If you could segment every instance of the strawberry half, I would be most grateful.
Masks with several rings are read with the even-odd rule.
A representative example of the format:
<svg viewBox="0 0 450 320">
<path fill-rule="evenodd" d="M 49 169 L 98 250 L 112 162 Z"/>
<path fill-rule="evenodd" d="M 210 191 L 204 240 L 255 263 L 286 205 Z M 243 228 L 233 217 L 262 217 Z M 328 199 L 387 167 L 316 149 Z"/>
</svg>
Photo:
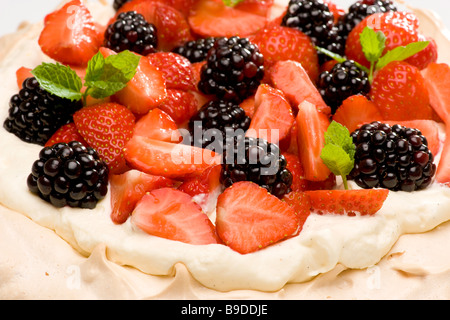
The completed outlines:
<svg viewBox="0 0 450 320">
<path fill-rule="evenodd" d="M 311 207 L 314 212 L 320 214 L 326 214 L 328 213 L 353 216 L 358 215 L 374 215 L 381 208 L 389 193 L 389 190 L 385 189 L 360 189 L 356 190 L 326 190 L 306 191 L 306 193 L 309 197 L 311 202 Z"/>
<path fill-rule="evenodd" d="M 442 120 L 448 125 L 450 125 L 450 68 L 448 64 L 443 63 L 439 64 L 435 63 L 431 63 L 427 68 L 422 71 L 426 86 L 430 95 L 430 104 L 434 110 Z"/>
<path fill-rule="evenodd" d="M 167 113 L 175 122 L 180 127 L 185 124 L 197 113 L 199 105 L 195 95 L 191 92 L 186 91 L 182 90 L 168 89 L 167 92 L 167 97 L 165 101 L 158 106 L 158 108 Z"/>
<path fill-rule="evenodd" d="M 112 221 L 116 224 L 121 224 L 125 222 L 134 210 L 136 205 L 146 193 L 156 189 L 168 187 L 172 187 L 176 184 L 173 180 L 163 177 L 150 175 L 136 170 L 131 170 L 119 175 L 112 175 L 110 178 L 111 202 L 112 209 L 111 216 Z"/>
<path fill-rule="evenodd" d="M 216 229 L 219 236 L 228 247 L 242 254 L 250 253 L 266 247 L 292 235 L 299 229 L 299 219 L 295 211 L 285 202 L 270 194 L 263 188 L 252 182 L 243 181 L 234 184 L 223 192 L 218 198 L 216 216 Z"/>
<path fill-rule="evenodd" d="M 85 66 L 88 62 L 97 52 L 102 43 L 102 36 L 99 32 L 91 14 L 84 4 L 79 0 L 74 0 L 67 3 L 60 9 L 46 16 L 44 22 L 44 28 L 40 35 L 38 42 L 43 52 L 51 58 L 63 64 L 78 65 Z"/>
<path fill-rule="evenodd" d="M 134 131 L 134 135 L 144 136 L 152 139 L 169 142 L 176 143 L 181 142 L 182 138 L 181 134 L 178 129 L 178 127 L 172 118 L 168 114 L 161 110 L 156 108 L 151 110 L 144 116 L 137 121 Z"/>
<path fill-rule="evenodd" d="M 106 103 L 85 107 L 75 113 L 73 117 L 76 126 L 80 134 L 90 146 L 97 150 L 101 159 L 106 162 L 112 174 L 120 173 L 127 169 L 126 163 L 123 153 L 123 149 L 132 136 L 135 124 L 135 118 L 131 111 L 124 106 L 114 103 Z"/>
<path fill-rule="evenodd" d="M 198 245 L 215 244 L 219 243 L 216 235 L 215 228 L 207 216 L 202 211 L 200 206 L 193 201 L 191 196 L 178 190 L 171 188 L 160 188 L 152 191 L 146 194 L 138 203 L 132 214 L 131 221 L 135 225 L 147 233 L 155 236 L 186 243 Z"/>
</svg>

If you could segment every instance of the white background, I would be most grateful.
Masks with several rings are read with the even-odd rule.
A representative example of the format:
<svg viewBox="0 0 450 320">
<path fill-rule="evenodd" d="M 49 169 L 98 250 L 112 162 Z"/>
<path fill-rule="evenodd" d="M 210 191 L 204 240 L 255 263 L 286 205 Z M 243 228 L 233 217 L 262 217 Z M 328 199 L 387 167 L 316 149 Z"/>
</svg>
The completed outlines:
<svg viewBox="0 0 450 320">
<path fill-rule="evenodd" d="M 18 25 L 24 20 L 32 22 L 36 22 L 40 21 L 58 5 L 63 0 L 0 0 L 0 36 L 16 31 Z M 418 8 L 424 8 L 433 10 L 439 14 L 446 25 L 450 29 L 450 0 L 406 0 L 407 3 Z M 333 0 L 344 8 L 346 8 L 357 0 Z M 107 0 L 112 3 L 114 0 Z"/>
</svg>

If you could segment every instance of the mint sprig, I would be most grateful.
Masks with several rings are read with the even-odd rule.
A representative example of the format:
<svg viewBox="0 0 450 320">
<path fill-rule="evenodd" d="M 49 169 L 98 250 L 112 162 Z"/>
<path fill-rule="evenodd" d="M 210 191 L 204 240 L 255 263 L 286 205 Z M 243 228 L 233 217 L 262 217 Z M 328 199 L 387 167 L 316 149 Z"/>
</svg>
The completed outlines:
<svg viewBox="0 0 450 320">
<path fill-rule="evenodd" d="M 321 152 L 321 159 L 334 175 L 341 175 L 345 189 L 348 190 L 347 176 L 352 170 L 354 166 L 354 159 L 356 148 L 351 137 L 348 129 L 344 126 L 335 121 L 332 121 L 325 134 L 325 145 Z"/>
<path fill-rule="evenodd" d="M 78 76 L 74 70 L 67 66 L 62 65 L 58 63 L 43 63 L 31 71 L 39 83 L 46 91 L 59 97 L 73 101 L 83 100 L 85 105 L 88 96 L 98 99 L 102 99 L 108 97 L 125 88 L 127 84 L 134 76 L 140 61 L 140 56 L 136 55 L 129 51 L 124 51 L 115 55 L 111 55 L 106 58 L 99 52 L 88 62 L 84 84 L 86 88 L 84 93 L 81 92 L 82 86 L 82 79 Z"/>
</svg>

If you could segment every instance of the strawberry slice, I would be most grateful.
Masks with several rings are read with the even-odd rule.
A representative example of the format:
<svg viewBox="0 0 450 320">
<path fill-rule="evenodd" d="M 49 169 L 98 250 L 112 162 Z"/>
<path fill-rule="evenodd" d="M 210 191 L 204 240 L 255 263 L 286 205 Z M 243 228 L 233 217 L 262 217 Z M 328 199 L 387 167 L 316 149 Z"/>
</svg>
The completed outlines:
<svg viewBox="0 0 450 320">
<path fill-rule="evenodd" d="M 304 172 L 303 167 L 297 155 L 292 154 L 288 153 L 282 153 L 285 158 L 287 162 L 287 168 L 291 173 L 293 177 L 292 181 L 291 190 L 294 192 L 299 191 L 303 191 L 307 189 L 307 180 L 304 179 Z"/>
<path fill-rule="evenodd" d="M 128 141 L 132 136 L 135 124 L 135 118 L 131 111 L 124 106 L 114 103 L 104 103 L 91 106 L 85 107 L 75 113 L 73 117 L 76 126 L 80 134 L 90 146 L 97 150 L 100 158 L 106 162 L 112 174 L 121 173 L 127 169 L 123 153 L 123 149 Z"/>
<path fill-rule="evenodd" d="M 124 151 L 126 160 L 132 168 L 154 175 L 164 176 L 170 178 L 185 178 L 198 175 L 211 166 L 220 164 L 221 160 L 221 156 L 209 150 L 204 149 L 181 144 L 176 144 L 152 139 L 145 137 L 134 135 L 127 145 Z"/>
<path fill-rule="evenodd" d="M 134 210 L 136 205 L 146 193 L 156 189 L 168 187 L 172 187 L 176 184 L 173 180 L 163 177 L 150 175 L 136 170 L 131 170 L 119 175 L 112 175 L 110 178 L 111 202 L 112 211 L 111 216 L 112 221 L 116 224 L 121 224 L 125 222 Z"/>
<path fill-rule="evenodd" d="M 287 203 L 282 201 L 269 193 L 263 188 L 254 183 L 246 181 L 241 181 L 228 188 L 218 197 L 216 217 L 216 229 L 219 236 L 228 247 L 242 254 L 254 252 L 286 238 L 296 233 L 299 227 L 299 219 L 296 213 Z"/>
<path fill-rule="evenodd" d="M 134 131 L 134 135 L 144 136 L 152 139 L 169 142 L 176 143 L 181 142 L 182 138 L 181 134 L 178 129 L 178 127 L 172 118 L 168 114 L 161 110 L 157 108 L 149 111 L 149 113 L 144 116 L 137 121 Z"/>
<path fill-rule="evenodd" d="M 254 113 L 248 130 L 245 136 L 257 138 L 259 137 L 264 139 L 269 142 L 279 144 L 279 141 L 283 139 L 288 135 L 295 120 L 292 111 L 293 110 L 281 91 L 273 88 L 266 84 L 259 85 L 259 87 L 255 95 L 255 106 L 256 110 Z"/>
<path fill-rule="evenodd" d="M 268 71 L 270 79 L 274 87 L 282 91 L 295 110 L 297 109 L 299 105 L 305 101 L 307 101 L 313 104 L 322 112 L 328 115 L 331 114 L 331 110 L 329 106 L 327 106 L 316 87 L 301 64 L 295 61 L 289 60 L 287 61 L 279 61 Z"/>
<path fill-rule="evenodd" d="M 326 115 L 318 111 L 317 107 L 305 100 L 299 107 L 299 111 L 296 118 L 297 130 L 297 138 L 299 159 L 303 166 L 305 177 L 307 180 L 314 181 L 323 181 L 327 179 L 331 172 L 322 160 L 320 156 L 325 143 L 325 139 L 324 135 L 328 128 L 330 121 Z"/>
<path fill-rule="evenodd" d="M 68 143 L 73 141 L 77 141 L 82 143 L 87 148 L 88 144 L 80 134 L 78 131 L 77 127 L 74 123 L 70 123 L 65 125 L 64 125 L 56 131 L 50 139 L 46 142 L 45 147 L 53 146 L 54 145 L 58 143 Z"/>
<path fill-rule="evenodd" d="M 425 83 L 430 95 L 430 103 L 433 109 L 446 124 L 450 126 L 450 68 L 448 64 L 442 63 L 439 64 L 435 63 L 431 63 L 427 68 L 422 71 L 422 74 L 425 80 Z"/>
<path fill-rule="evenodd" d="M 167 99 L 163 103 L 158 106 L 158 108 L 167 113 L 175 122 L 180 127 L 185 124 L 197 113 L 199 105 L 198 101 L 196 97 L 193 92 L 189 92 L 181 90 L 169 89 L 167 91 Z"/>
<path fill-rule="evenodd" d="M 425 81 L 419 69 L 406 62 L 394 61 L 378 71 L 371 86 L 370 97 L 372 101 L 376 104 L 383 118 L 387 120 L 404 120 L 427 119 L 433 119 L 433 110 L 430 106 L 430 98 Z"/>
<path fill-rule="evenodd" d="M 240 10 L 259 15 L 263 17 L 268 17 L 269 13 L 270 15 L 270 10 L 274 4 L 274 0 L 244 0 L 240 2 L 233 8 Z"/>
<path fill-rule="evenodd" d="M 28 78 L 34 77 L 32 73 L 31 72 L 32 69 L 25 67 L 20 67 L 16 72 L 16 76 L 18 88 L 21 89 L 22 89 L 22 85 L 24 81 Z"/>
<path fill-rule="evenodd" d="M 361 95 L 355 95 L 350 97 L 343 101 L 342 105 L 338 108 L 332 119 L 347 127 L 350 133 L 357 129 L 362 123 L 369 123 L 376 120 L 381 120 L 382 117 L 376 105 L 372 101 L 368 100 L 365 96 Z"/>
<path fill-rule="evenodd" d="M 252 97 L 249 97 L 240 103 L 240 107 L 244 110 L 246 115 L 250 118 L 252 118 L 254 114 L 256 109 L 255 104 L 255 96 L 250 96 Z"/>
<path fill-rule="evenodd" d="M 360 215 L 373 215 L 381 208 L 389 193 L 389 190 L 385 189 L 359 189 L 355 190 L 326 190 L 306 191 L 306 194 L 310 197 L 312 211 L 319 214 L 327 214 L 327 213 L 351 216 Z"/>
<path fill-rule="evenodd" d="M 150 110 L 156 107 L 164 101 L 167 96 L 166 83 L 163 74 L 158 69 L 150 63 L 146 57 L 141 57 L 135 76 L 130 80 L 125 88 L 115 94 L 113 97 L 116 101 L 128 107 L 134 114 L 145 114 Z M 104 57 L 117 53 L 107 48 L 102 47 L 100 51 Z"/>
<path fill-rule="evenodd" d="M 216 37 L 223 36 L 227 37 L 236 36 L 244 37 L 252 34 L 263 28 L 266 24 L 266 18 L 262 16 L 227 6 L 220 0 L 200 0 L 193 9 L 188 19 L 189 24 L 193 32 L 203 37 Z"/>
<path fill-rule="evenodd" d="M 207 215 L 203 213 L 200 206 L 193 201 L 191 196 L 178 190 L 171 188 L 160 188 L 152 191 L 146 194 L 138 203 L 132 214 L 131 221 L 135 225 L 147 233 L 151 235 L 181 242 L 198 245 L 215 244 L 219 243 L 214 227 Z"/>
<path fill-rule="evenodd" d="M 449 166 L 450 160 L 450 127 L 448 124 L 446 127 L 446 137 L 442 151 L 440 161 L 438 165 L 435 178 L 437 182 L 445 184 L 449 187 L 450 187 L 450 164 Z"/>
<path fill-rule="evenodd" d="M 63 64 L 80 65 L 87 65 L 87 63 L 97 52 L 102 43 L 102 36 L 98 31 L 97 27 L 91 14 L 84 4 L 79 0 L 74 0 L 67 3 L 61 8 L 46 16 L 44 22 L 44 28 L 40 35 L 38 42 L 43 52 L 51 58 Z"/>
<path fill-rule="evenodd" d="M 300 232 L 304 224 L 309 216 L 311 212 L 311 202 L 310 198 L 307 193 L 298 191 L 292 191 L 284 196 L 282 200 L 288 204 L 296 213 L 299 220 L 299 228 L 298 232 Z"/>
</svg>

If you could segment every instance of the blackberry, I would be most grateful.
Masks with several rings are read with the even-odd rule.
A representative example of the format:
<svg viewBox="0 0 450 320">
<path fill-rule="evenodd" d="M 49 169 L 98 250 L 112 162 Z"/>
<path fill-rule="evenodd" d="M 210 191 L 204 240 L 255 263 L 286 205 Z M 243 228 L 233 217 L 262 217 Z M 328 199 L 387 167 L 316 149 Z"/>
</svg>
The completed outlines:
<svg viewBox="0 0 450 320">
<path fill-rule="evenodd" d="M 355 165 L 349 177 L 355 181 L 361 188 L 384 188 L 396 191 L 405 191 L 409 192 L 426 188 L 431 184 L 434 175 L 436 171 L 436 166 L 433 162 L 434 157 L 428 148 L 428 144 L 427 140 L 418 129 L 408 128 L 397 124 L 392 126 L 379 122 L 372 122 L 372 123 L 364 125 L 352 133 L 353 142 L 356 146 L 355 161 Z"/>
<path fill-rule="evenodd" d="M 192 63 L 200 62 L 206 60 L 207 55 L 208 51 L 212 48 L 215 42 L 216 38 L 212 37 L 203 38 L 196 40 L 189 41 L 184 44 L 173 49 L 173 52 L 181 55 L 185 57 Z"/>
<path fill-rule="evenodd" d="M 33 163 L 31 174 L 28 176 L 27 183 L 29 190 L 54 206 L 60 208 L 65 206 L 95 209 L 97 202 L 106 196 L 108 188 L 108 177 L 109 173 L 108 168 L 105 162 L 99 159 L 97 152 L 91 148 L 87 148 L 80 142 L 75 141 L 68 143 L 59 143 L 52 146 L 43 148 L 39 154 L 39 159 Z"/>
<path fill-rule="evenodd" d="M 217 39 L 208 53 L 206 63 L 202 68 L 201 73 L 201 78 L 198 85 L 199 89 L 205 94 L 210 95 L 214 95 L 223 100 L 240 102 L 255 93 L 264 76 L 264 58 L 257 46 L 253 44 L 246 38 L 241 38 L 236 36 L 231 38 L 222 37 Z"/>
<path fill-rule="evenodd" d="M 383 13 L 391 11 L 397 11 L 396 7 L 391 0 L 361 0 L 356 2 L 350 6 L 347 13 L 338 20 L 337 27 L 342 38 L 346 39 L 351 31 L 363 20 L 368 16 L 377 13 Z"/>
<path fill-rule="evenodd" d="M 232 143 L 227 146 L 223 155 L 223 161 L 220 181 L 225 187 L 229 187 L 235 183 L 241 181 L 251 181 L 261 186 L 280 199 L 286 194 L 290 192 L 293 177 L 290 171 L 286 168 L 287 162 L 284 156 L 281 155 L 279 147 L 275 144 L 270 143 L 265 140 L 260 138 L 240 137 L 234 139 Z"/>
<path fill-rule="evenodd" d="M 44 145 L 59 128 L 73 120 L 72 116 L 78 110 L 82 108 L 82 101 L 77 101 L 73 102 L 69 100 L 58 97 L 45 91 L 39 84 L 35 77 L 25 79 L 19 93 L 12 96 L 9 105 L 9 114 L 4 123 L 4 128 L 9 132 L 15 135 L 23 141 L 40 145 Z"/>
<path fill-rule="evenodd" d="M 126 3 L 132 1 L 130 0 L 114 0 L 113 4 L 113 8 L 117 11 Z"/>
<path fill-rule="evenodd" d="M 251 119 L 246 115 L 244 110 L 240 106 L 240 105 L 231 101 L 226 101 L 220 100 L 216 101 L 212 100 L 204 105 L 195 116 L 193 116 L 189 122 L 189 131 L 191 132 L 192 142 L 193 145 L 199 147 L 212 149 L 213 147 L 215 152 L 223 153 L 223 147 L 226 142 L 227 132 L 232 136 L 240 129 L 242 134 L 249 129 Z M 221 138 L 221 140 L 214 143 L 217 138 Z"/>
<path fill-rule="evenodd" d="M 142 15 L 134 11 L 120 13 L 114 22 L 110 24 L 105 32 L 105 46 L 116 52 L 121 52 L 125 50 L 129 50 L 142 55 L 147 55 L 155 52 L 158 44 L 157 33 L 156 27 L 152 24 L 147 22 Z"/>
<path fill-rule="evenodd" d="M 322 72 L 319 76 L 318 87 L 320 93 L 327 105 L 331 107 L 333 115 L 345 99 L 353 95 L 359 94 L 366 95 L 370 92 L 370 83 L 366 72 L 358 68 L 353 60 L 347 60 L 342 63 L 337 63 L 330 72 L 326 71 Z"/>
</svg>

